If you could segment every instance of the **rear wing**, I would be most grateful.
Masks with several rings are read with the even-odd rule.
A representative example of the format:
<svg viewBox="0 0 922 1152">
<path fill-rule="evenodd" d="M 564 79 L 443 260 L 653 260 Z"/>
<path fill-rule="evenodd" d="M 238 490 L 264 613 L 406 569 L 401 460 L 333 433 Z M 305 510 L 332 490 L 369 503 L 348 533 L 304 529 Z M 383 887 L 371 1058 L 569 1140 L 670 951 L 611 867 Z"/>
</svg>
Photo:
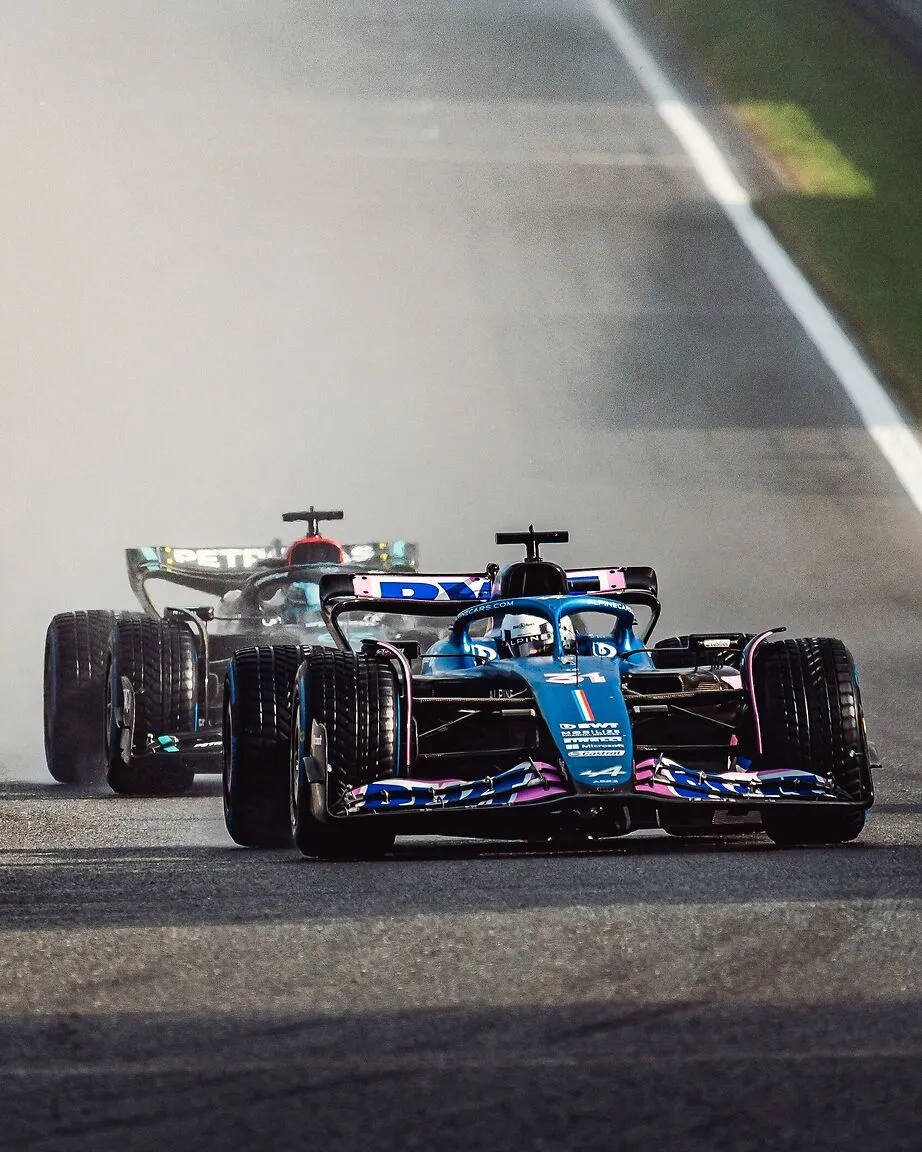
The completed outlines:
<svg viewBox="0 0 922 1152">
<path fill-rule="evenodd" d="M 333 633 L 346 643 L 337 624 L 337 616 L 353 607 L 374 605 L 378 610 L 411 614 L 450 616 L 467 607 L 493 600 L 493 574 L 447 574 L 341 573 L 322 575 L 319 587 L 322 613 Z M 570 570 L 566 572 L 568 592 L 614 598 L 626 604 L 644 605 L 650 610 L 650 619 L 641 630 L 643 642 L 647 643 L 655 628 L 661 612 L 656 573 L 652 568 L 641 566 Z"/>
<path fill-rule="evenodd" d="M 359 599 L 390 603 L 427 602 L 453 603 L 462 606 L 492 599 L 493 581 L 489 574 L 426 574 L 414 572 L 405 576 L 392 573 L 375 572 L 366 574 L 338 573 L 322 576 L 320 583 L 321 602 L 336 599 Z M 577 594 L 617 596 L 629 602 L 630 598 L 626 593 L 642 593 L 645 600 L 657 600 L 658 587 L 655 570 L 648 567 L 627 567 L 571 570 L 566 571 L 568 591 Z"/>
<path fill-rule="evenodd" d="M 147 546 L 126 549 L 126 562 L 130 587 L 146 612 L 156 615 L 156 610 L 145 590 L 146 582 L 153 579 L 166 581 L 193 590 L 220 596 L 240 587 L 243 580 L 259 571 L 285 567 L 286 547 L 278 540 L 266 545 L 250 545 L 209 547 Z M 418 566 L 418 544 L 401 540 L 343 544 L 344 562 L 353 567 L 413 574 Z"/>
<path fill-rule="evenodd" d="M 244 546 L 232 548 L 179 547 L 169 546 L 143 546 L 126 549 L 126 563 L 130 588 L 145 611 L 152 615 L 158 614 L 145 588 L 146 582 L 152 579 L 169 582 L 191 590 L 220 596 L 240 586 L 241 574 L 253 569 L 258 565 L 278 558 L 281 551 L 270 546 Z"/>
</svg>

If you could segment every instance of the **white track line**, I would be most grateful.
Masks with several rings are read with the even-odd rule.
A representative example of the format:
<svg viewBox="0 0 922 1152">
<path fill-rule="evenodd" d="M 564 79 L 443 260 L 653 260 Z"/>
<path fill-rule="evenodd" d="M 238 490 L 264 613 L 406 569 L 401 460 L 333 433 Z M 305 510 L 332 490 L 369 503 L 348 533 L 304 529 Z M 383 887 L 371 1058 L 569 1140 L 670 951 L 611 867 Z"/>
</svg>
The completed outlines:
<svg viewBox="0 0 922 1152">
<path fill-rule="evenodd" d="M 673 87 L 622 12 L 611 0 L 590 0 L 591 6 L 613 42 L 631 66 L 661 117 L 677 138 L 707 188 L 723 210 L 738 235 L 803 328 L 852 401 L 864 424 L 918 510 L 922 512 L 922 445 L 859 352 L 824 303 L 762 220 L 754 213 L 749 196 L 734 175 L 714 140 Z"/>
</svg>

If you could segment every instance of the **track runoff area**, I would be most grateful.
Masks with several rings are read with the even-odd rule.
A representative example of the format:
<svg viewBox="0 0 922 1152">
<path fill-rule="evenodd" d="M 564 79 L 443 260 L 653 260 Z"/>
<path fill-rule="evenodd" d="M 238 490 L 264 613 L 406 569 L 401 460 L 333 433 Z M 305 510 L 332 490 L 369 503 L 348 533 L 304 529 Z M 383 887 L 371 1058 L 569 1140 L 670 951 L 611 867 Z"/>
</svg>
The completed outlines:
<svg viewBox="0 0 922 1152">
<path fill-rule="evenodd" d="M 890 465 L 916 508 L 922 513 L 922 445 L 870 367 L 829 309 L 753 209 L 750 198 L 712 137 L 663 72 L 622 11 L 609 0 L 592 0 L 593 8 L 612 41 L 631 66 L 655 108 L 691 160 L 707 190 L 722 209 L 738 236 L 802 327 L 851 400 L 867 430 Z"/>
</svg>

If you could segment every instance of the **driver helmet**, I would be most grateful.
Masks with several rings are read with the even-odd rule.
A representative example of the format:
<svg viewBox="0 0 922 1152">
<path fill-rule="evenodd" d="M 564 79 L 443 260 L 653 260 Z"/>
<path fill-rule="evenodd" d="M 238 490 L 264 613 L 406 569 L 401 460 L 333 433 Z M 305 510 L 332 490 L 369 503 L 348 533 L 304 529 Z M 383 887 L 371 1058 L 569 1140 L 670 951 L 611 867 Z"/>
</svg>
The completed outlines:
<svg viewBox="0 0 922 1152">
<path fill-rule="evenodd" d="M 501 625 L 500 640 L 505 650 L 513 657 L 542 656 L 552 655 L 553 649 L 554 634 L 552 624 L 546 619 L 531 615 L 511 614 L 504 617 Z"/>
</svg>

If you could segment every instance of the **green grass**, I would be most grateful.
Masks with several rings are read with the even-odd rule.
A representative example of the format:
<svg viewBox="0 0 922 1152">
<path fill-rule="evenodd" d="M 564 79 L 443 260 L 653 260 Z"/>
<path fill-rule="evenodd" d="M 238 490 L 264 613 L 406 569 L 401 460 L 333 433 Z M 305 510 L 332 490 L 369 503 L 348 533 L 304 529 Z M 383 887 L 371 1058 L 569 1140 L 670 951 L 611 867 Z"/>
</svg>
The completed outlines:
<svg viewBox="0 0 922 1152">
<path fill-rule="evenodd" d="M 784 171 L 791 190 L 762 199 L 755 205 L 829 299 L 843 313 L 917 421 L 922 421 L 922 70 L 839 0 L 651 0 L 652 7 L 675 24 L 742 120 Z"/>
</svg>

